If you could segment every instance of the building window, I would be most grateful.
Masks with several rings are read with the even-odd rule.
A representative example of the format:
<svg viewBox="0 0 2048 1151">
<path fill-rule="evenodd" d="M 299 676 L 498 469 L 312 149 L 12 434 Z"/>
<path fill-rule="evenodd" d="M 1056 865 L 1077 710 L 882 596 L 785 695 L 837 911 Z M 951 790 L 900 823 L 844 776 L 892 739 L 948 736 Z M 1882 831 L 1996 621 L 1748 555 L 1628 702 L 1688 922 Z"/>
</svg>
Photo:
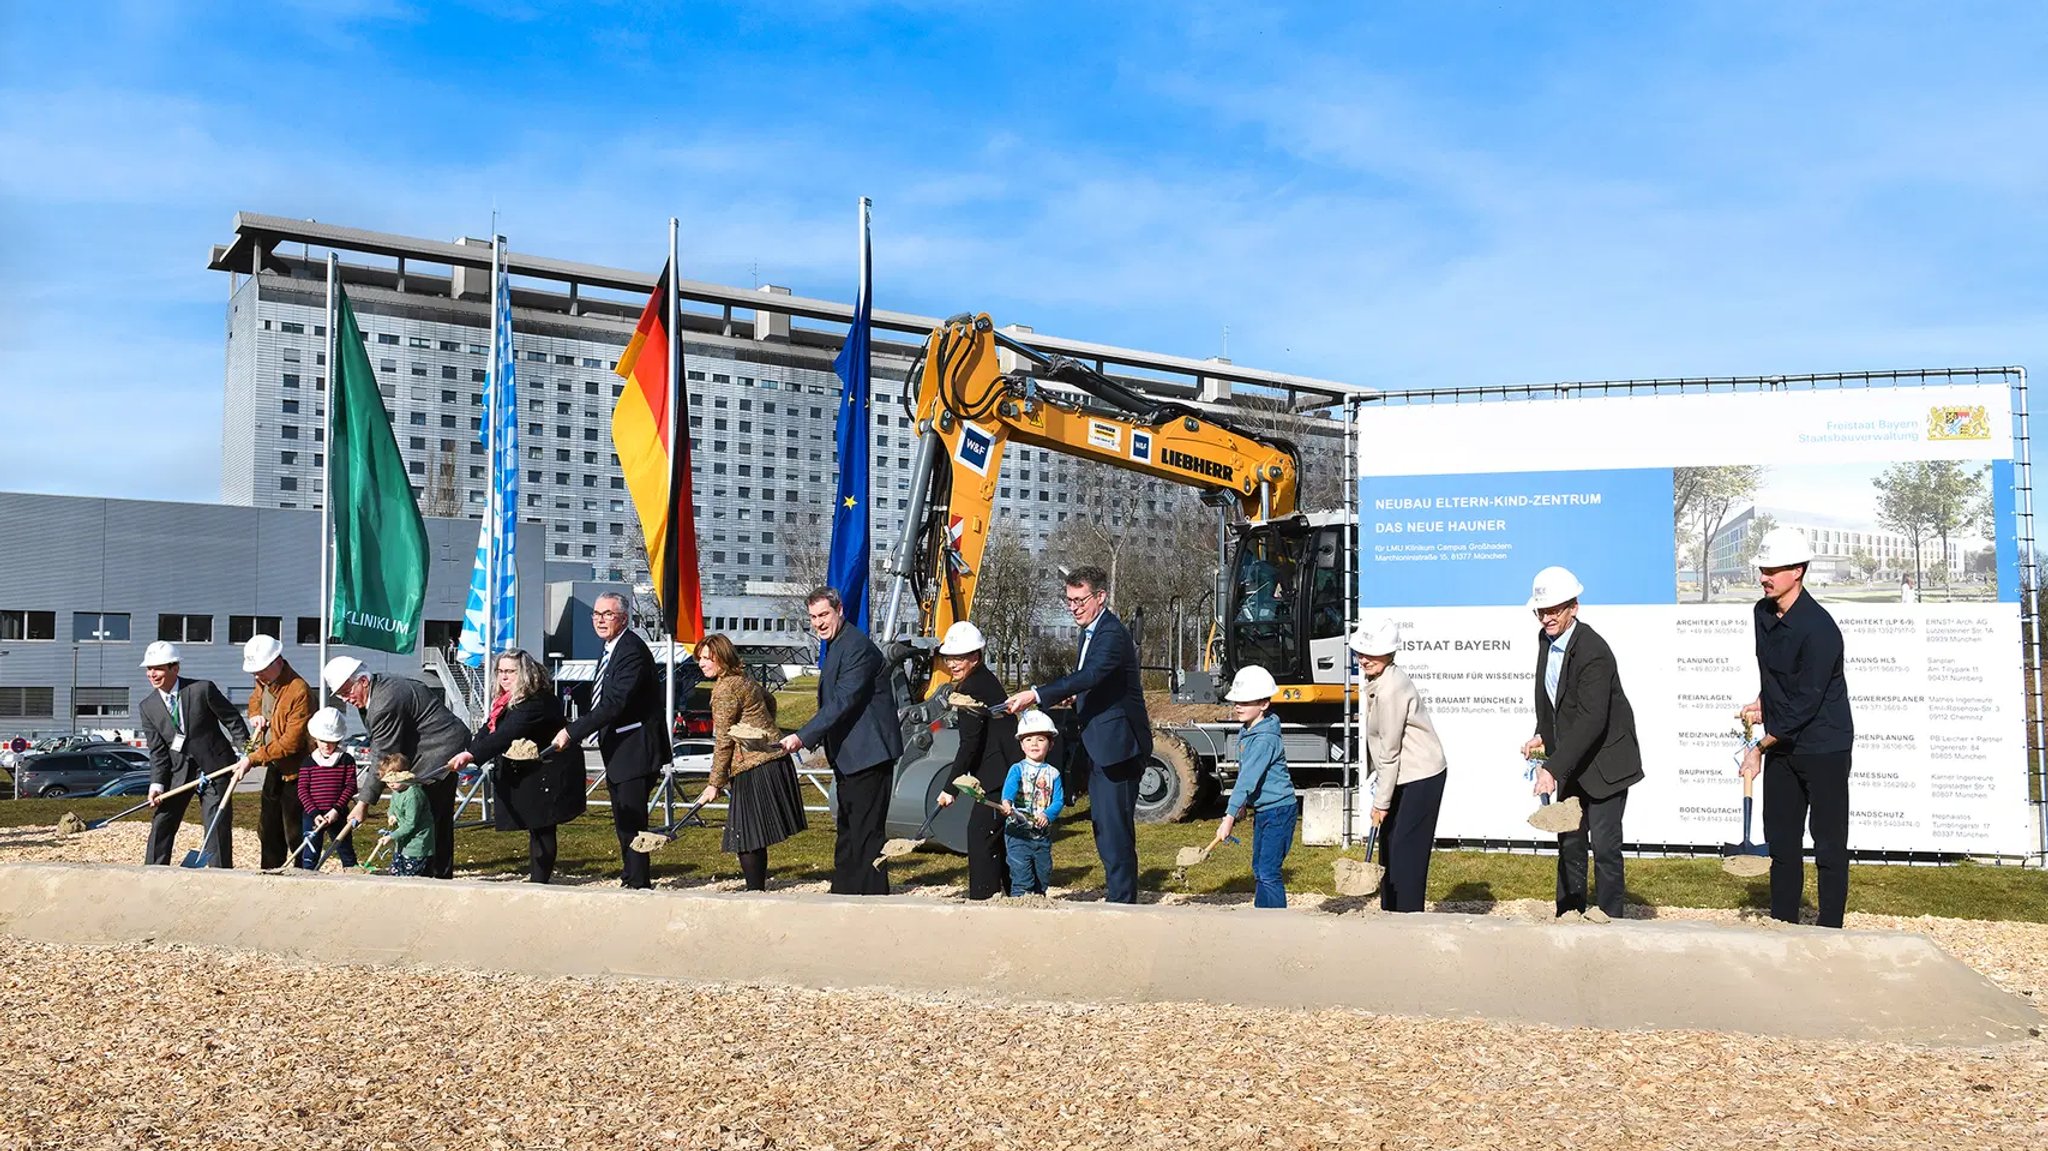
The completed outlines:
<svg viewBox="0 0 2048 1151">
<path fill-rule="evenodd" d="M 462 627 L 461 620 L 430 620 L 424 620 L 423 637 L 425 644 L 433 648 L 444 649 L 452 648 L 458 642 Z"/>
<path fill-rule="evenodd" d="M 378 333 L 376 336 L 376 342 L 381 345 L 398 345 L 400 341 L 399 337 L 393 333 Z"/>
<path fill-rule="evenodd" d="M 283 387 L 289 389 L 298 389 L 301 385 L 301 378 L 298 374 L 286 373 L 281 376 Z"/>
<path fill-rule="evenodd" d="M 280 426 L 280 432 L 281 438 L 291 440 L 296 440 L 300 438 L 299 434 L 300 430 L 298 426 L 286 424 Z"/>
<path fill-rule="evenodd" d="M 292 476 L 284 476 L 278 478 L 278 487 L 280 491 L 294 491 L 298 490 L 298 481 L 296 477 Z"/>
<path fill-rule="evenodd" d="M 126 643 L 130 638 L 130 615 L 125 613 L 74 612 L 74 642 L 87 642 Z"/>
<path fill-rule="evenodd" d="M 113 717 L 129 715 L 129 689 L 125 687 L 81 687 L 75 689 L 72 708 L 79 717 Z"/>
<path fill-rule="evenodd" d="M 158 639 L 168 641 L 190 643 L 212 643 L 212 616 L 203 615 L 160 614 L 159 618 Z"/>
<path fill-rule="evenodd" d="M 415 426 L 425 426 L 427 422 L 426 413 L 422 411 L 415 411 L 408 414 L 408 423 Z"/>
<path fill-rule="evenodd" d="M 55 611 L 6 610 L 0 612 L 0 641 L 55 641 Z"/>
<path fill-rule="evenodd" d="M 0 687 L 0 719 L 54 718 L 54 687 Z"/>
<path fill-rule="evenodd" d="M 317 646 L 320 641 L 320 617 L 296 617 L 295 642 L 302 646 Z"/>
<path fill-rule="evenodd" d="M 291 450 L 282 450 L 279 454 L 279 463 L 286 466 L 295 465 L 298 452 Z"/>
<path fill-rule="evenodd" d="M 275 637 L 281 635 L 281 617 L 244 615 L 231 615 L 229 619 L 228 642 L 235 645 L 245 645 L 254 635 L 259 633 Z"/>
</svg>

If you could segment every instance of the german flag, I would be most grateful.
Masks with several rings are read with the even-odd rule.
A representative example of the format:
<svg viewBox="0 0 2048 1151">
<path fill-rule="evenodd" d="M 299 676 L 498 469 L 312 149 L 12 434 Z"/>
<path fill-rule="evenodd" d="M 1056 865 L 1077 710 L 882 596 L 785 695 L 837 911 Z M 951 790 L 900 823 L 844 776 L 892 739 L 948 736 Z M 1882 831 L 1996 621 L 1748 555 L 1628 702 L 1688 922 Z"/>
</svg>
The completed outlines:
<svg viewBox="0 0 2048 1151">
<path fill-rule="evenodd" d="M 693 499 L 688 394 L 681 378 L 673 381 L 675 421 L 682 433 L 670 435 L 671 355 L 667 316 L 672 270 L 666 267 L 615 370 L 627 382 L 613 413 L 612 438 L 642 529 L 652 578 L 668 634 L 683 644 L 695 644 L 704 634 L 700 576 Z"/>
</svg>

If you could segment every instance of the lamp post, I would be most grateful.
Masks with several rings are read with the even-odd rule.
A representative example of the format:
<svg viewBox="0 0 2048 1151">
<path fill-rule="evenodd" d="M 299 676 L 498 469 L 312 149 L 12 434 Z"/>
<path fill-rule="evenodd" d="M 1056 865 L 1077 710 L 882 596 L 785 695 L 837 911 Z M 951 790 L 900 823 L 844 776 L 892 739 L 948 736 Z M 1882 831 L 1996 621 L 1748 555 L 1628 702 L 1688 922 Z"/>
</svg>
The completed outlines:
<svg viewBox="0 0 2048 1151">
<path fill-rule="evenodd" d="M 77 699 L 78 669 L 80 650 L 80 643 L 74 639 L 73 648 L 73 663 L 69 699 L 70 721 L 70 731 L 73 736 L 77 736 L 78 728 L 78 706 Z"/>
</svg>

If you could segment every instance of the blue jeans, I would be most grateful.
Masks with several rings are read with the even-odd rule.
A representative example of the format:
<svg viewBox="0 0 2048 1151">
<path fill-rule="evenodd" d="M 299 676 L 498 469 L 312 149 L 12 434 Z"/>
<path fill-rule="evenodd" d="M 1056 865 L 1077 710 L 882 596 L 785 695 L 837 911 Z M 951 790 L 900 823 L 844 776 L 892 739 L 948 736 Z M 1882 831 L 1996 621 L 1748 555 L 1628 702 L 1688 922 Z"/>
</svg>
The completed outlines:
<svg viewBox="0 0 2048 1151">
<path fill-rule="evenodd" d="M 1254 906 L 1258 908 L 1284 908 L 1287 904 L 1281 870 L 1284 859 L 1291 847 L 1299 808 L 1298 800 L 1291 800 L 1254 813 L 1252 864 L 1255 886 Z"/>
<path fill-rule="evenodd" d="M 345 816 L 341 816 L 315 835 L 314 823 L 317 813 L 302 815 L 301 837 L 310 835 L 314 837 L 300 853 L 295 865 L 302 869 L 312 869 L 323 844 L 336 837 L 336 833 L 345 825 Z M 352 836 L 341 838 L 334 852 L 345 867 L 356 867 L 357 861 Z"/>
<path fill-rule="evenodd" d="M 1005 831 L 1005 851 L 1010 873 L 1010 895 L 1045 894 L 1051 878 L 1052 860 L 1050 835 L 1021 835 Z"/>
</svg>

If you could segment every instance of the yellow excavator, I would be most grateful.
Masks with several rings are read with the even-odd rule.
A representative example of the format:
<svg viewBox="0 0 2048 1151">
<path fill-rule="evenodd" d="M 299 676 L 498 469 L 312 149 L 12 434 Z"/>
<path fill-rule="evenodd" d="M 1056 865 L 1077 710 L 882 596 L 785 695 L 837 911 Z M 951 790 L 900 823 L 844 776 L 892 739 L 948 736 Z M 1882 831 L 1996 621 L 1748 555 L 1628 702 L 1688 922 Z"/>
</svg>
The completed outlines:
<svg viewBox="0 0 2048 1151">
<path fill-rule="evenodd" d="M 879 636 L 901 671 L 908 740 L 889 814 L 891 827 L 917 828 L 945 780 L 954 747 L 941 672 L 934 671 L 930 653 L 951 622 L 970 618 L 1006 447 L 1015 443 L 1094 461 L 1203 491 L 1206 501 L 1241 513 L 1219 610 L 1216 682 L 1226 682 L 1237 667 L 1256 663 L 1275 674 L 1291 764 L 1334 763 L 1342 759 L 1348 659 L 1343 647 L 1355 536 L 1341 512 L 1305 516 L 1297 508 L 1299 472 L 1295 445 L 1178 402 L 1144 395 L 1073 359 L 1046 354 L 997 331 L 987 314 L 957 315 L 932 331 L 905 384 L 919 439 L 905 529 L 890 562 L 885 629 L 906 618 L 905 598 L 915 606 L 915 626 Z M 1184 819 L 1198 801 L 1226 782 L 1235 766 L 1235 724 L 1155 723 L 1155 752 L 1140 781 L 1139 819 L 1149 821 Z M 933 827 L 936 838 L 955 847 L 964 835 L 964 805 L 954 805 Z"/>
</svg>

